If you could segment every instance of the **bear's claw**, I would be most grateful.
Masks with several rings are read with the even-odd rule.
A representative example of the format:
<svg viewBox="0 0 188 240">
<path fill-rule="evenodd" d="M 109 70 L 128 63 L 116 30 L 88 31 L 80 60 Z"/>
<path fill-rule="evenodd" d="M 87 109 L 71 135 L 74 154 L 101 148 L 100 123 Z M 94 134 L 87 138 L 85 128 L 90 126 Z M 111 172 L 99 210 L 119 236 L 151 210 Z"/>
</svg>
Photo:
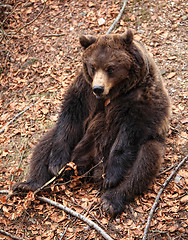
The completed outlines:
<svg viewBox="0 0 188 240">
<path fill-rule="evenodd" d="M 108 213 L 114 218 L 119 215 L 124 211 L 125 205 L 123 202 L 122 198 L 120 196 L 116 195 L 110 191 L 107 191 L 107 192 L 103 194 L 102 198 L 101 198 L 104 211 Z"/>
<path fill-rule="evenodd" d="M 32 182 L 25 181 L 23 182 L 17 183 L 13 185 L 12 189 L 14 192 L 18 191 L 16 192 L 26 191 L 24 192 L 30 191 L 34 191 L 40 187 L 40 185 L 36 183 Z"/>
</svg>

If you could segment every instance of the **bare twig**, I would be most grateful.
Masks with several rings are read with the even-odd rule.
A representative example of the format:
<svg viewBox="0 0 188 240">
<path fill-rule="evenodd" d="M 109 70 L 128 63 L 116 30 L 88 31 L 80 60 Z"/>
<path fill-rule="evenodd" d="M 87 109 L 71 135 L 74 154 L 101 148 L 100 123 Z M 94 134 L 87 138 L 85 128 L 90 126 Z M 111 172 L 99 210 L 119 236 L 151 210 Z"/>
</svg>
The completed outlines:
<svg viewBox="0 0 188 240">
<path fill-rule="evenodd" d="M 103 161 L 104 158 L 102 158 L 101 161 L 92 167 L 85 173 L 83 175 L 76 177 L 78 178 L 72 179 L 62 184 L 63 185 L 67 184 L 73 181 L 78 181 L 76 180 L 80 179 L 84 177 L 89 173 L 95 168 L 100 165 Z"/>
<path fill-rule="evenodd" d="M 20 116 L 24 113 L 31 107 L 35 104 L 32 104 L 25 109 L 19 113 L 9 122 L 0 130 L 0 134 L 4 132 L 9 125 L 13 122 Z"/>
<path fill-rule="evenodd" d="M 0 190 L 0 194 L 9 194 L 9 190 Z"/>
<path fill-rule="evenodd" d="M 57 175 L 52 178 L 42 186 L 35 191 L 34 194 L 38 193 L 40 191 L 49 185 L 53 182 L 61 175 L 64 170 L 66 166 L 66 165 L 61 169 L 60 170 Z M 74 181 L 78 181 L 77 180 L 84 177 L 95 168 L 103 162 L 103 158 L 99 163 L 95 165 L 85 173 L 82 175 L 77 177 L 77 178 L 69 180 L 69 181 L 63 183 L 62 185 L 64 185 Z"/>
<path fill-rule="evenodd" d="M 51 33 L 53 34 L 46 34 L 41 36 L 44 37 L 58 37 L 66 35 L 64 34 L 66 33 L 55 34 Z"/>
<path fill-rule="evenodd" d="M 162 173 L 159 173 L 158 177 L 167 172 L 174 168 L 179 164 L 177 163 L 175 164 L 161 172 Z"/>
<path fill-rule="evenodd" d="M 8 41 L 10 41 L 14 36 L 15 35 L 24 28 L 30 25 L 35 21 L 36 21 L 37 17 L 38 19 L 39 17 L 43 12 L 46 6 L 46 3 L 48 0 L 46 2 L 45 1 L 42 9 L 36 17 L 29 22 L 20 27 L 17 31 L 13 33 L 11 37 Z"/>
<path fill-rule="evenodd" d="M 64 236 L 65 235 L 67 230 L 69 226 L 67 223 L 67 227 L 66 225 L 64 232 L 61 234 L 60 235 L 60 240 L 62 240 Z"/>
<path fill-rule="evenodd" d="M 86 223 L 92 228 L 93 228 L 99 233 L 103 236 L 104 239 L 109 240 L 113 240 L 106 232 L 95 223 L 91 220 L 78 213 L 67 207 L 59 203 L 49 199 L 45 197 L 39 197 L 38 195 L 38 198 L 39 200 L 50 204 L 61 209 L 67 213 L 72 215 L 73 216 L 78 218 Z"/>
<path fill-rule="evenodd" d="M 113 30 L 115 26 L 119 21 L 120 20 L 123 13 L 126 5 L 128 1 L 129 0 L 124 0 L 123 5 L 118 15 L 114 21 L 113 23 L 108 30 L 106 34 L 110 34 Z"/>
<path fill-rule="evenodd" d="M 181 135 L 177 129 L 171 126 L 170 127 L 171 129 L 177 133 L 180 137 L 185 139 L 188 140 L 188 138 Z"/>
<path fill-rule="evenodd" d="M 0 4 L 0 8 L 1 7 L 12 9 L 12 6 L 8 4 Z"/>
<path fill-rule="evenodd" d="M 64 170 L 66 166 L 67 165 L 63 166 L 60 170 L 57 175 L 52 178 L 43 185 L 36 190 L 35 190 L 34 194 L 38 193 L 40 191 L 45 188 L 45 187 L 49 185 L 53 182 L 61 175 Z"/>
<path fill-rule="evenodd" d="M 2 37 L 1 35 L 0 44 L 2 42 L 5 36 L 3 25 L 4 24 L 0 23 L 1 33 Z"/>
<path fill-rule="evenodd" d="M 18 11 L 16 9 L 18 5 L 22 3 L 24 1 L 22 0 L 20 3 L 20 1 L 16 4 L 14 6 L 12 10 L 8 16 L 3 20 L 3 23 L 5 23 L 8 18 L 16 11 Z M 27 2 L 29 2 L 28 0 Z"/>
<path fill-rule="evenodd" d="M 15 170 L 11 177 L 11 182 L 13 182 L 14 178 L 14 177 L 16 173 L 21 167 L 23 160 L 23 158 L 25 151 L 21 151 L 23 152 L 19 151 L 19 150 L 15 142 L 13 141 L 18 153 L 20 154 L 20 161 L 18 165 L 16 172 Z M 25 147 L 25 150 L 28 143 L 28 139 L 27 142 L 26 140 L 22 146 L 23 147 Z M 9 185 L 9 190 L 11 190 L 11 185 Z"/>
<path fill-rule="evenodd" d="M 163 191 L 171 180 L 172 178 L 179 169 L 186 161 L 188 157 L 188 155 L 186 155 L 183 159 L 178 165 L 172 172 L 163 184 L 158 193 L 154 203 L 150 211 L 147 221 L 142 240 L 146 240 L 147 238 L 147 236 L 151 220 L 153 216 L 155 210 L 158 204 L 158 202 Z"/>
<path fill-rule="evenodd" d="M 20 238 L 13 235 L 7 232 L 0 229 L 0 234 L 10 237 L 11 239 L 18 240 L 25 240 L 22 238 Z"/>
</svg>

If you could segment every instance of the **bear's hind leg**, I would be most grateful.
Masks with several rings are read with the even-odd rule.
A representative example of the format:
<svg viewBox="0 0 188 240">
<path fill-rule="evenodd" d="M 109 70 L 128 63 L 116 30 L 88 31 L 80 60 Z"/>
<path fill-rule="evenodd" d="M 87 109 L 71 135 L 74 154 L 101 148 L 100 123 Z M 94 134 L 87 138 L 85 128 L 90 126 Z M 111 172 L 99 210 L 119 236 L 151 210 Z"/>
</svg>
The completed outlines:
<svg viewBox="0 0 188 240">
<path fill-rule="evenodd" d="M 53 177 L 51 173 L 48 170 L 49 155 L 50 155 L 52 145 L 52 141 L 54 133 L 54 129 L 52 129 L 44 135 L 36 146 L 32 155 L 30 162 L 30 166 L 28 175 L 26 181 L 18 183 L 13 186 L 13 190 L 30 190 L 34 191 L 48 181 Z"/>
<path fill-rule="evenodd" d="M 148 187 L 151 182 L 158 172 L 163 153 L 163 144 L 159 142 L 154 140 L 150 140 L 141 146 L 136 160 L 133 165 L 133 166 L 130 170 L 130 175 L 116 187 L 109 189 L 104 193 L 102 197 L 103 205 L 105 210 L 110 212 L 113 217 L 122 213 L 125 207 L 125 205 L 133 200 L 135 196 L 142 194 Z"/>
</svg>

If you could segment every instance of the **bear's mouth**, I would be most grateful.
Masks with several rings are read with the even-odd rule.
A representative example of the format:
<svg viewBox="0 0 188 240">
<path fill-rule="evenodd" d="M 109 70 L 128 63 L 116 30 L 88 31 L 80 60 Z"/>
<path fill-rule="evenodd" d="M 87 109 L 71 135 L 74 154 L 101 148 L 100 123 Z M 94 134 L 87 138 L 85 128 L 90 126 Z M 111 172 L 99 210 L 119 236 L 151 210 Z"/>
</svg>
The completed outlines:
<svg viewBox="0 0 188 240">
<path fill-rule="evenodd" d="M 94 94 L 96 97 L 96 99 L 101 99 L 102 97 L 95 94 Z"/>
</svg>

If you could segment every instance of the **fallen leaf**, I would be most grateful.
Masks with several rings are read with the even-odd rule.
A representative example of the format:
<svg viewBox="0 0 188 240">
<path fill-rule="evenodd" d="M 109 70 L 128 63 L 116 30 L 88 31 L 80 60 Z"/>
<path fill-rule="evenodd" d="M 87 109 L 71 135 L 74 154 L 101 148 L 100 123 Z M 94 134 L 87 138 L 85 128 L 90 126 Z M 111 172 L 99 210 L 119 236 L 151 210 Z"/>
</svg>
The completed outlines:
<svg viewBox="0 0 188 240">
<path fill-rule="evenodd" d="M 176 72 L 172 72 L 168 74 L 167 78 L 169 79 L 173 78 L 176 74 Z"/>
<path fill-rule="evenodd" d="M 99 26 L 103 25 L 105 23 L 105 19 L 101 18 L 99 18 L 98 21 Z"/>
<path fill-rule="evenodd" d="M 138 41 L 139 41 L 143 38 L 141 36 L 137 34 L 138 35 L 134 35 L 134 39 Z"/>
<path fill-rule="evenodd" d="M 131 21 L 135 21 L 136 19 L 134 13 L 130 18 Z"/>
<path fill-rule="evenodd" d="M 175 232 L 178 228 L 178 226 L 171 226 L 169 229 L 170 232 Z"/>
<path fill-rule="evenodd" d="M 169 33 L 167 32 L 169 31 L 166 31 L 160 36 L 166 39 L 167 38 Z"/>
<path fill-rule="evenodd" d="M 182 203 L 188 203 L 188 195 L 185 196 L 180 199 L 181 204 Z"/>
<path fill-rule="evenodd" d="M 88 5 L 90 8 L 95 6 L 95 4 L 94 3 L 90 1 L 88 4 Z"/>
<path fill-rule="evenodd" d="M 163 31 L 161 30 L 157 30 L 155 33 L 156 35 L 160 35 Z"/>
<path fill-rule="evenodd" d="M 44 112 L 42 113 L 46 115 L 48 113 L 48 109 L 46 108 L 42 108 L 41 111 Z"/>
<path fill-rule="evenodd" d="M 167 58 L 170 60 L 174 60 L 178 57 L 174 56 L 171 56 Z"/>
<path fill-rule="evenodd" d="M 6 203 L 7 199 L 7 197 L 6 196 L 2 196 L 0 199 L 0 200 L 2 203 Z"/>
<path fill-rule="evenodd" d="M 179 174 L 181 177 L 188 178 L 188 171 L 181 169 L 179 172 Z"/>
<path fill-rule="evenodd" d="M 182 124 L 188 123 L 188 118 L 184 118 L 182 119 L 181 120 Z"/>
</svg>

